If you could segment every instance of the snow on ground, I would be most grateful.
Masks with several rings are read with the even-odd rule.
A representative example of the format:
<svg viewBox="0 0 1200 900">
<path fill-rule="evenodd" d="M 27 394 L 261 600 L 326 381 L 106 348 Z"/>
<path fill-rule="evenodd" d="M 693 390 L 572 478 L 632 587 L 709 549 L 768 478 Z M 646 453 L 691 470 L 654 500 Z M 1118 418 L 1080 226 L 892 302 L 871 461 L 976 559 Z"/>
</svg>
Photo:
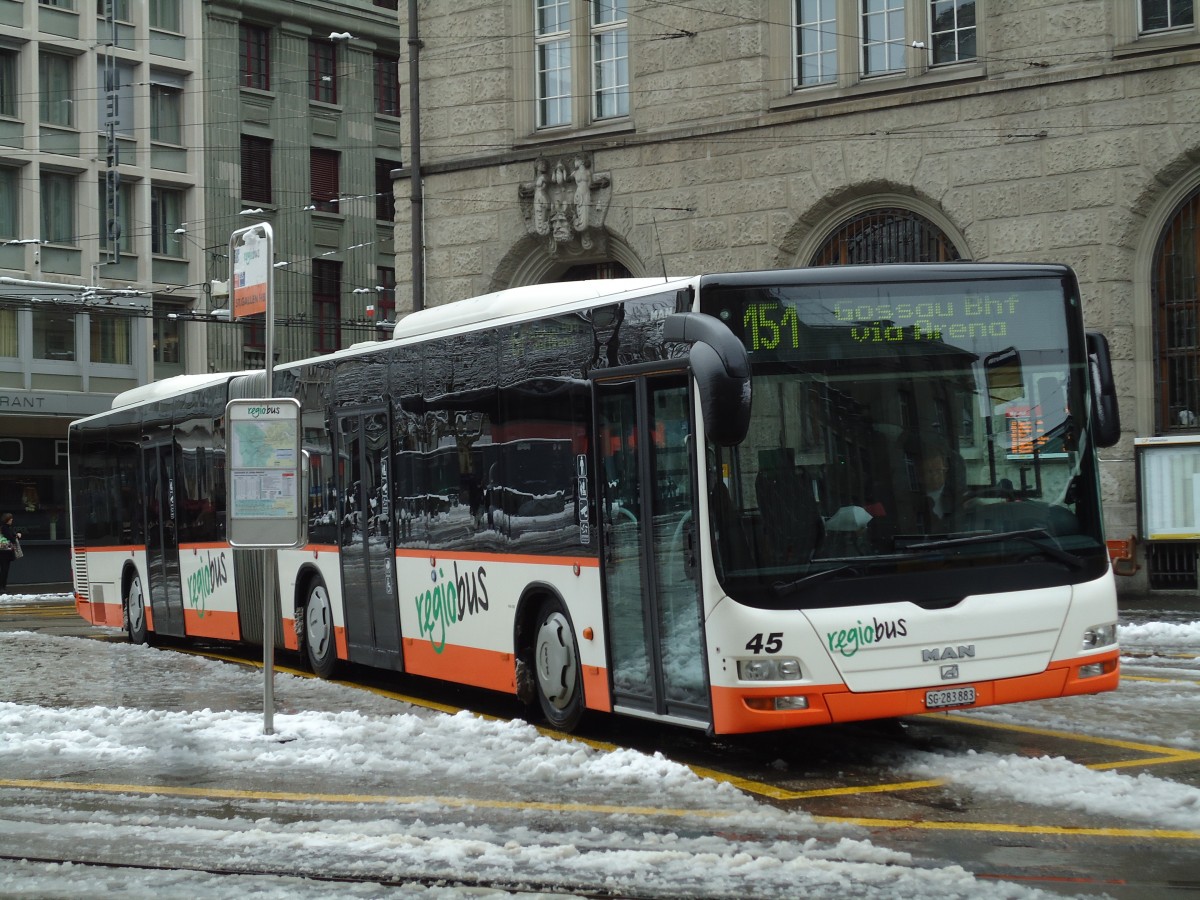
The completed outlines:
<svg viewBox="0 0 1200 900">
<path fill-rule="evenodd" d="M 36 594 L 22 593 L 2 593 L 0 597 L 0 606 L 9 605 L 44 604 L 59 604 L 72 601 L 73 595 L 69 593 Z"/>
<path fill-rule="evenodd" d="M 1200 832 L 1200 789 L 1143 773 L 1133 775 L 1111 771 L 1094 771 L 1062 758 L 1030 758 L 969 751 L 966 755 L 952 758 L 931 754 L 914 754 L 906 769 L 916 778 L 937 778 L 962 784 L 982 792 L 1004 795 L 1020 802 L 1060 809 L 1076 809 L 1093 815 L 1139 820 L 1164 828 Z"/>
<path fill-rule="evenodd" d="M 263 735 L 260 673 L 196 657 L 123 643 L 3 632 L 0 639 L 0 896 L 21 898 L 119 894 L 130 898 L 305 898 L 332 893 L 347 897 L 492 897 L 554 889 L 646 896 L 888 898 L 1034 898 L 1051 896 L 1021 885 L 976 878 L 959 866 L 934 864 L 874 845 L 849 827 L 818 823 L 803 813 L 781 811 L 660 756 L 549 739 L 526 723 L 438 713 L 328 682 L 276 674 L 275 735 Z M 903 763 L 914 777 L 941 777 L 1026 802 L 1154 822 L 1159 826 L 1200 831 L 1200 791 L 1150 774 L 1090 770 L 1064 759 L 973 753 L 951 757 L 912 751 Z M 1136 656 L 1193 654 L 1192 680 L 1132 682 L 1114 694 L 1000 708 L 976 714 L 1080 731 L 1080 703 L 1108 702 L 1115 713 L 1178 708 L 1175 733 L 1150 734 L 1135 720 L 1128 738 L 1187 750 L 1200 745 L 1194 719 L 1200 696 L 1194 665 L 1200 622 L 1122 625 L 1121 640 Z M 16 781 L 108 783 L 131 786 L 110 795 L 18 785 Z M 57 858 L 134 860 L 169 867 L 102 869 L 36 861 Z M 0 596 L 1 603 L 46 602 L 46 596 Z M 288 792 L 265 800 L 236 790 Z M 209 795 L 188 796 L 191 785 L 209 789 Z M 162 793 L 136 791 L 141 784 L 158 785 Z"/>
<path fill-rule="evenodd" d="M 1073 697 L 981 709 L 966 714 L 990 721 L 1087 735 L 1128 744 L 1130 752 L 1151 760 L 1160 754 L 1159 748 L 1189 753 L 1200 751 L 1200 699 L 1200 620 L 1171 622 L 1153 621 L 1119 624 L 1117 637 L 1122 650 L 1122 682 L 1119 691 L 1094 696 Z M 1148 773 L 1132 774 L 1116 771 L 1095 771 L 1062 758 L 1032 758 L 971 752 L 955 757 L 912 752 L 905 767 L 914 778 L 940 778 L 1025 803 L 1151 823 L 1159 827 L 1200 832 L 1200 789 Z"/>
<path fill-rule="evenodd" d="M 1186 620 L 1191 614 L 1169 614 L 1179 622 L 1151 621 L 1118 625 L 1118 641 L 1122 649 L 1122 680 L 1118 692 L 1086 697 L 1072 697 L 980 709 L 969 714 L 992 721 L 1087 734 L 1106 739 L 1200 752 L 1200 659 L 1200 619 Z"/>
</svg>

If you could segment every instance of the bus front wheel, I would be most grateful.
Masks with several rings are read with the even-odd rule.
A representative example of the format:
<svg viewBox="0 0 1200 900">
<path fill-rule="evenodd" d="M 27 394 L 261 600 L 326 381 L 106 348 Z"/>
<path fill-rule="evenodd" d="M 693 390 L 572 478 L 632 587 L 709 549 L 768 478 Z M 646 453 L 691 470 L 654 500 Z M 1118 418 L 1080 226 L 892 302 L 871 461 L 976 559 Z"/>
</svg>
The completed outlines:
<svg viewBox="0 0 1200 900">
<path fill-rule="evenodd" d="M 538 699 L 542 712 L 550 724 L 561 730 L 570 731 L 578 724 L 585 709 L 578 651 L 570 623 L 558 602 L 548 598 L 542 603 L 538 614 L 534 645 L 534 663 Z"/>
<path fill-rule="evenodd" d="M 145 600 L 140 575 L 135 573 L 130 581 L 125 600 L 125 628 L 131 643 L 138 644 L 147 644 L 149 636 L 146 617 Z"/>
<path fill-rule="evenodd" d="M 333 674 L 337 663 L 335 632 L 331 605 L 327 588 L 319 578 L 310 586 L 305 606 L 304 617 L 304 632 L 306 651 L 313 672 L 323 678 L 330 678 Z"/>
</svg>

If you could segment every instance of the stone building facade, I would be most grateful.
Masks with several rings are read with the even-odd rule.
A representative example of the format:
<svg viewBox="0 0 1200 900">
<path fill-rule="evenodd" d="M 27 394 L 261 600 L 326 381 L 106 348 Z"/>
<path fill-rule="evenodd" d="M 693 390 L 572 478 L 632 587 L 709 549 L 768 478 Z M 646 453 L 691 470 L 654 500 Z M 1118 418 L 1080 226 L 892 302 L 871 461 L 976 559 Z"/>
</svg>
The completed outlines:
<svg viewBox="0 0 1200 900">
<path fill-rule="evenodd" d="M 1167 319 L 1197 315 L 1195 218 L 1200 196 L 1200 38 L 1193 4 L 1155 0 L 894 0 L 788 4 L 758 0 L 680 4 L 570 0 L 468 0 L 453 4 L 419 2 L 420 204 L 413 204 L 411 169 L 396 173 L 398 306 L 412 306 L 411 209 L 421 208 L 424 279 L 417 297 L 427 307 L 510 286 L 614 272 L 636 276 L 815 265 L 819 263 L 944 258 L 1068 263 L 1080 277 L 1088 327 L 1105 333 L 1112 345 L 1125 438 L 1102 453 L 1108 537 L 1140 534 L 1135 437 L 1190 433 L 1183 408 L 1200 378 L 1193 355 L 1200 337 Z M 1140 540 L 1124 591 L 1195 586 L 1196 542 L 1185 540 L 1148 549 Z M 406 101 L 409 58 L 400 67 Z"/>
</svg>

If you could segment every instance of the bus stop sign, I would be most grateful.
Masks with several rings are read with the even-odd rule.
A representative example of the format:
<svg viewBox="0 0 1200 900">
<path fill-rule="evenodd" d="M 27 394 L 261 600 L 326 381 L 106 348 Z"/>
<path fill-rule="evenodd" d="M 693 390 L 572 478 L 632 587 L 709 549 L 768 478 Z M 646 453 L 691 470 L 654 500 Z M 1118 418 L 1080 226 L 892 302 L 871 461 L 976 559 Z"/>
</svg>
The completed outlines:
<svg viewBox="0 0 1200 900">
<path fill-rule="evenodd" d="M 300 548 L 306 544 L 305 492 L 301 483 L 303 478 L 299 402 L 291 398 L 230 400 L 226 408 L 228 457 L 227 462 L 228 534 L 230 546 L 246 548 Z"/>
</svg>

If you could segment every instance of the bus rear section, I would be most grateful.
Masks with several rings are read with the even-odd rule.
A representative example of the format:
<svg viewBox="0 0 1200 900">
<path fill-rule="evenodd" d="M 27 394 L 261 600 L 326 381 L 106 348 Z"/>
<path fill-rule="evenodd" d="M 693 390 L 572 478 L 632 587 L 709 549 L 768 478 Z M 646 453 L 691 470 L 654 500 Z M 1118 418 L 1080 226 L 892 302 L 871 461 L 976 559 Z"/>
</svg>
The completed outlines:
<svg viewBox="0 0 1200 900">
<path fill-rule="evenodd" d="M 749 351 L 755 396 L 747 439 L 732 447 L 707 446 L 708 516 L 712 540 L 705 607 L 715 732 L 740 732 L 915 714 L 1112 690 L 1119 680 L 1116 595 L 1102 528 L 1095 447 L 1112 439 L 1112 422 L 1100 428 L 1092 386 L 1095 363 L 1082 327 L 1075 277 L 1064 267 L 963 264 L 714 276 L 701 282 L 700 310 L 729 324 Z"/>
</svg>

